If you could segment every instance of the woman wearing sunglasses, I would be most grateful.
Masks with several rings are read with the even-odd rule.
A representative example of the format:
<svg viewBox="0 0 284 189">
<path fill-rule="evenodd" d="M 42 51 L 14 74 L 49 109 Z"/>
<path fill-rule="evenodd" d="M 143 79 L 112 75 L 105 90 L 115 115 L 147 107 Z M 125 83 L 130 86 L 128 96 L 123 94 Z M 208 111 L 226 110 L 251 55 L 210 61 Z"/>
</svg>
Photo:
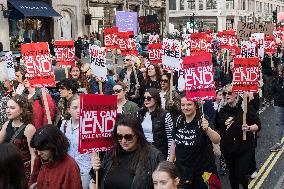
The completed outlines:
<svg viewBox="0 0 284 189">
<path fill-rule="evenodd" d="M 146 69 L 146 76 L 145 85 L 145 89 L 153 88 L 160 89 L 160 85 L 161 73 L 160 66 L 157 64 L 150 64 Z"/>
<path fill-rule="evenodd" d="M 225 158 L 229 172 L 229 178 L 232 189 L 238 189 L 240 184 L 244 189 L 248 189 L 248 179 L 247 175 L 249 168 L 250 162 L 253 156 L 254 150 L 254 132 L 261 130 L 261 125 L 259 117 L 254 108 L 248 102 L 248 107 L 247 114 L 246 118 L 247 124 L 243 125 L 243 111 L 241 103 L 240 96 L 232 91 L 232 85 L 228 85 L 224 88 L 223 95 L 225 99 L 225 105 L 220 110 L 217 114 L 216 119 L 216 128 L 220 131 L 221 139 L 220 147 L 223 154 Z M 246 131 L 246 140 L 243 140 L 243 131 Z"/>
<path fill-rule="evenodd" d="M 113 95 L 116 95 L 117 97 L 117 103 L 118 110 L 117 108 L 117 113 L 121 115 L 121 116 L 126 114 L 130 114 L 138 111 L 139 109 L 138 105 L 135 103 L 126 99 L 126 92 L 125 87 L 119 84 L 116 84 L 113 88 Z"/>
<path fill-rule="evenodd" d="M 215 164 L 215 157 L 213 151 L 212 142 L 216 144 L 220 142 L 220 137 L 218 133 L 214 131 L 213 124 L 210 122 L 208 117 L 201 113 L 199 108 L 200 104 L 196 102 L 187 99 L 185 95 L 181 97 L 181 109 L 183 114 L 178 117 L 175 125 L 173 129 L 173 141 L 171 151 L 170 161 L 173 162 L 176 157 L 176 164 L 179 174 L 180 180 L 180 189 L 213 189 L 220 189 L 220 181 L 217 175 L 217 168 Z"/>
<path fill-rule="evenodd" d="M 114 145 L 111 151 L 107 152 L 104 157 L 102 163 L 99 157 L 92 158 L 92 163 L 93 169 L 91 173 L 93 177 L 93 181 L 90 183 L 91 189 L 95 187 L 95 171 L 99 171 L 99 185 L 100 189 L 113 189 L 111 188 L 120 189 L 154 189 L 153 185 L 152 174 L 155 169 L 159 163 L 163 160 L 163 156 L 158 150 L 148 143 L 145 137 L 142 129 L 141 124 L 137 118 L 130 115 L 127 115 L 120 119 L 117 123 L 114 129 Z"/>
<path fill-rule="evenodd" d="M 175 90 L 174 91 L 172 86 L 172 91 L 173 99 L 170 99 L 170 84 L 171 74 L 169 73 L 164 73 L 161 78 L 160 83 L 161 88 L 160 92 L 161 102 L 162 108 L 170 112 L 174 119 L 178 117 L 177 116 L 181 114 L 180 103 L 180 97 L 178 93 Z"/>
<path fill-rule="evenodd" d="M 152 143 L 155 147 L 161 151 L 164 156 L 165 160 L 168 157 L 170 146 L 172 140 L 171 131 L 172 133 L 173 121 L 171 115 L 171 114 L 162 109 L 161 104 L 161 100 L 159 92 L 157 89 L 149 88 L 151 89 L 147 89 L 144 95 L 144 105 L 142 109 L 138 112 L 138 117 L 142 124 L 143 130 L 145 135 L 148 142 Z"/>
</svg>

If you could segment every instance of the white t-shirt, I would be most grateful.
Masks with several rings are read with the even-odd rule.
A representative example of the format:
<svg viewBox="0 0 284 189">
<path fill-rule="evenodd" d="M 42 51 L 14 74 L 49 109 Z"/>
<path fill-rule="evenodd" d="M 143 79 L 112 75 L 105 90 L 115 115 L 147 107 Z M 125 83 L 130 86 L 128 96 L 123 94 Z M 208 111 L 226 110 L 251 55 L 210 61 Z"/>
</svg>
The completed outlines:
<svg viewBox="0 0 284 189">
<path fill-rule="evenodd" d="M 153 139 L 152 124 L 151 116 L 149 112 L 146 112 L 144 119 L 142 123 L 142 127 L 144 132 L 145 138 L 146 136 L 147 141 L 153 143 Z"/>
<path fill-rule="evenodd" d="M 161 104 L 163 109 L 165 109 L 166 99 L 165 98 L 166 92 L 160 92 Z"/>
</svg>

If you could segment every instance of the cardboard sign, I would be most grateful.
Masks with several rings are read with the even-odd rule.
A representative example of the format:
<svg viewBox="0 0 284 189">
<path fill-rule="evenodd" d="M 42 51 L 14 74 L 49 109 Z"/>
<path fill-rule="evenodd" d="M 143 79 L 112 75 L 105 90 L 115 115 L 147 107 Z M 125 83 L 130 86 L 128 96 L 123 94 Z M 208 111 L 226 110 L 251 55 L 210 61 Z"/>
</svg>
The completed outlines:
<svg viewBox="0 0 284 189">
<path fill-rule="evenodd" d="M 175 39 L 165 39 L 163 40 L 162 51 L 162 63 L 166 69 L 178 70 L 180 66 L 181 60 L 181 44 L 179 40 Z"/>
<path fill-rule="evenodd" d="M 240 57 L 245 58 L 254 57 L 258 57 L 257 50 L 257 45 L 254 43 L 249 42 L 251 41 L 242 41 L 241 44 L 241 50 Z"/>
<path fill-rule="evenodd" d="M 118 30 L 118 27 L 114 27 L 112 28 L 105 28 L 104 31 L 104 38 L 105 48 L 106 46 L 107 50 L 111 50 L 110 51 L 116 48 L 117 46 L 117 42 L 116 42 Z"/>
<path fill-rule="evenodd" d="M 235 92 L 241 93 L 246 92 L 251 92 L 256 93 L 258 92 L 258 88 L 259 68 L 259 58 L 236 58 L 234 59 L 233 78 L 232 84 L 233 86 L 232 91 Z"/>
<path fill-rule="evenodd" d="M 112 148 L 113 144 L 113 135 L 112 133 L 114 129 L 115 122 L 117 114 L 117 97 L 114 95 L 107 95 L 85 94 L 80 94 L 80 111 L 79 134 L 79 152 L 82 153 L 97 152 L 106 151 Z"/>
<path fill-rule="evenodd" d="M 55 41 L 54 46 L 54 50 L 56 54 L 57 67 L 74 67 L 75 65 L 75 52 L 74 41 Z"/>
<path fill-rule="evenodd" d="M 199 53 L 203 53 L 210 52 L 211 54 L 212 50 L 211 43 L 212 39 L 209 34 L 203 33 L 192 33 L 191 36 L 190 54 L 191 56 L 193 55 L 197 55 Z"/>
<path fill-rule="evenodd" d="M 208 53 L 206 53 L 201 56 L 188 56 L 183 58 L 183 68 L 185 75 L 185 86 L 187 99 L 194 101 L 205 100 L 215 99 L 216 98 L 215 89 L 214 74 L 212 60 L 212 54 Z"/>
<path fill-rule="evenodd" d="M 250 39 L 251 34 L 258 33 L 263 33 L 266 35 L 272 35 L 273 33 L 273 28 L 274 28 L 273 24 L 258 23 L 252 22 L 248 23 L 239 21 L 238 23 L 237 30 L 237 36 L 240 42 L 241 41 L 246 41 Z"/>
<path fill-rule="evenodd" d="M 93 45 L 89 47 L 90 57 L 90 61 L 93 74 L 93 76 L 99 80 L 104 81 L 107 79 L 107 75 L 106 58 L 106 48 L 104 47 L 100 47 L 96 45 Z"/>
<path fill-rule="evenodd" d="M 236 32 L 233 30 L 225 30 L 227 31 L 219 32 L 218 33 L 219 48 L 221 49 L 234 50 L 238 48 L 238 41 L 236 36 Z"/>
<path fill-rule="evenodd" d="M 263 58 L 264 56 L 264 33 L 254 33 L 256 34 L 252 34 L 252 36 L 250 38 L 250 42 L 255 44 L 257 49 L 256 50 L 257 53 L 260 58 Z"/>
<path fill-rule="evenodd" d="M 137 56 L 139 54 L 136 45 L 136 41 L 134 37 L 133 32 L 118 32 L 117 37 L 117 41 L 118 47 L 121 51 L 121 54 L 122 56 L 133 55 Z"/>
<path fill-rule="evenodd" d="M 26 76 L 28 79 L 32 87 L 36 88 L 51 87 L 55 87 L 55 80 L 54 71 L 52 67 L 52 62 L 48 45 L 48 43 L 44 42 L 39 42 L 41 43 L 37 43 L 23 44 L 21 46 L 21 50 L 23 58 L 24 63 L 26 67 Z"/>
<path fill-rule="evenodd" d="M 121 32 L 125 32 L 130 31 L 134 32 L 135 35 L 137 35 L 137 12 L 133 12 L 117 11 L 116 14 L 116 26 L 118 27 L 118 31 Z"/>
<path fill-rule="evenodd" d="M 277 52 L 277 48 L 276 37 L 275 39 L 274 35 L 269 35 L 271 36 L 265 36 L 264 44 L 265 52 L 265 53 L 269 53 L 273 54 Z"/>
<path fill-rule="evenodd" d="M 16 79 L 14 65 L 13 60 L 12 53 L 10 50 L 8 53 L 7 51 L 4 55 L 4 61 L 6 65 L 7 71 L 7 73 L 9 80 L 14 80 Z"/>
<path fill-rule="evenodd" d="M 161 43 L 157 43 L 155 44 L 148 44 L 149 58 L 150 63 L 155 64 L 162 63 L 162 53 L 163 53 L 162 49 L 162 45 Z"/>
<path fill-rule="evenodd" d="M 160 26 L 158 18 L 156 14 L 152 15 L 150 15 L 139 17 L 138 19 L 140 31 L 140 33 L 144 34 L 151 33 L 160 34 Z"/>
</svg>

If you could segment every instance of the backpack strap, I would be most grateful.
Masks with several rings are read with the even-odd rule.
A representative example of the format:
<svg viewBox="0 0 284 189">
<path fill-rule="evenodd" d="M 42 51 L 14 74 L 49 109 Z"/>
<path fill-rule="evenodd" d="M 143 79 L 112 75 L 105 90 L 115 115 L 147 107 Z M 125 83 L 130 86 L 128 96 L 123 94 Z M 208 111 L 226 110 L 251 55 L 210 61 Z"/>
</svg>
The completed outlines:
<svg viewBox="0 0 284 189">
<path fill-rule="evenodd" d="M 15 139 L 26 126 L 25 124 L 22 124 L 19 128 L 14 134 L 11 138 L 9 142 L 9 143 L 13 143 L 13 142 Z"/>
</svg>

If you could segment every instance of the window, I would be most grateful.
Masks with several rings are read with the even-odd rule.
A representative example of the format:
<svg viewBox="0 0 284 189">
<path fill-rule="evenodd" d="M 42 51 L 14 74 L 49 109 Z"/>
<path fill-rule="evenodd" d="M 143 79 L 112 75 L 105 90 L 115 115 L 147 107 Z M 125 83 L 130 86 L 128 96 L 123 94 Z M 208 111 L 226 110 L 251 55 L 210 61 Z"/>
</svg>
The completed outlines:
<svg viewBox="0 0 284 189">
<path fill-rule="evenodd" d="M 188 0 L 188 9 L 193 10 L 195 10 L 195 0 Z"/>
<path fill-rule="evenodd" d="M 217 0 L 206 0 L 206 9 L 216 9 L 217 4 L 216 1 Z"/>
<path fill-rule="evenodd" d="M 226 0 L 226 9 L 234 9 L 234 0 Z"/>
<path fill-rule="evenodd" d="M 176 0 L 169 0 L 169 9 L 172 10 L 176 10 Z"/>
<path fill-rule="evenodd" d="M 203 0 L 199 0 L 199 10 L 203 10 Z"/>
<path fill-rule="evenodd" d="M 180 10 L 184 10 L 185 7 L 184 6 L 185 3 L 184 0 L 180 0 Z"/>
</svg>

